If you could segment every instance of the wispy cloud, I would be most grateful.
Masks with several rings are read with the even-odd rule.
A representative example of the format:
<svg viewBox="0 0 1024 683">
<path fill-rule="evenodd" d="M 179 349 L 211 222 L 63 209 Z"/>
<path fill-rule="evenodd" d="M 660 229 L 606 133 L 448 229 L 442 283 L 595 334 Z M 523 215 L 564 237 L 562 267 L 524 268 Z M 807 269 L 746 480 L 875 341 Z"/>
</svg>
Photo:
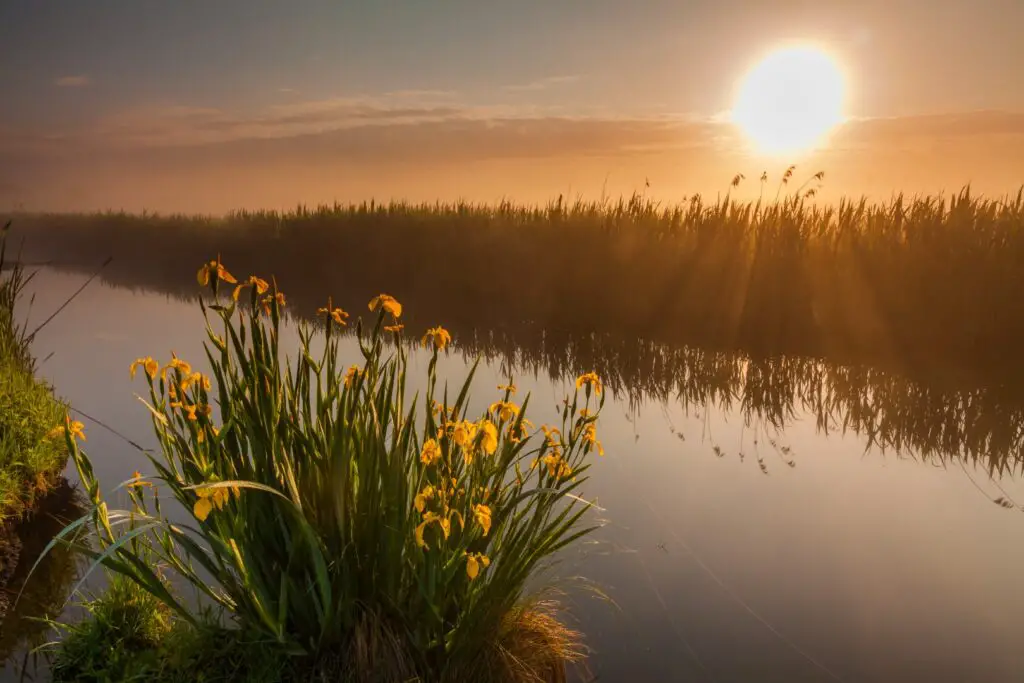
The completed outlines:
<svg viewBox="0 0 1024 683">
<path fill-rule="evenodd" d="M 142 106 L 120 111 L 105 117 L 88 128 L 78 130 L 74 136 L 83 141 L 118 146 L 168 146 L 214 144 L 239 140 L 285 138 L 374 126 L 400 126 L 432 123 L 537 117 L 545 114 L 535 107 L 515 107 L 504 105 L 467 105 L 460 103 L 455 93 L 439 91 L 398 91 L 372 96 L 351 96 L 314 100 L 294 100 L 251 111 L 238 111 L 219 108 L 179 106 Z"/>
<path fill-rule="evenodd" d="M 530 201 L 547 199 L 566 187 L 592 197 L 633 192 L 649 177 L 652 194 L 671 202 L 696 192 L 715 194 L 739 171 L 754 179 L 765 169 L 775 178 L 788 163 L 797 163 L 804 178 L 821 169 L 828 173 L 824 194 L 888 196 L 894 189 L 914 193 L 957 189 L 967 182 L 984 194 L 1015 192 L 1024 174 L 1024 113 L 974 112 L 953 115 L 851 120 L 837 132 L 828 148 L 798 159 L 768 160 L 748 153 L 733 126 L 694 117 L 636 118 L 530 115 L 521 110 L 450 106 L 449 113 L 414 98 L 386 103 L 301 102 L 244 116 L 209 108 L 172 107 L 128 112 L 105 126 L 59 137 L 48 131 L 24 131 L 0 127 L 0 186 L 0 205 L 23 202 L 73 208 L 118 206 L 216 212 L 243 206 L 256 207 L 382 196 L 434 199 L 516 197 Z M 738 191 L 756 199 L 761 185 L 749 180 Z M 157 143 L 154 139 L 171 133 L 191 144 Z"/>
<path fill-rule="evenodd" d="M 263 202 L 318 201 L 336 196 L 340 180 L 352 197 L 388 194 L 426 198 L 500 196 L 505 192 L 539 198 L 570 184 L 574 190 L 600 195 L 610 169 L 622 182 L 608 191 L 629 193 L 650 176 L 652 187 L 670 199 L 694 192 L 718 192 L 737 171 L 754 178 L 774 162 L 749 154 L 738 131 L 721 117 L 674 114 L 629 117 L 607 111 L 568 114 L 554 106 L 467 104 L 465 97 L 445 93 L 401 92 L 376 95 L 288 101 L 260 109 L 235 111 L 214 107 L 150 106 L 121 111 L 84 128 L 60 130 L 0 127 L 0 181 L 8 182 L 0 202 L 25 201 L 23 188 L 56 197 L 68 206 L 83 206 L 86 200 L 119 205 L 127 196 L 152 208 L 217 210 Z M 826 170 L 829 179 L 824 192 L 888 194 L 894 188 L 913 193 L 955 188 L 968 181 L 984 193 L 1013 190 L 1024 176 L 1024 112 L 975 111 L 956 114 L 886 118 L 850 118 L 822 151 L 786 161 L 808 171 Z M 125 176 L 134 177 L 131 191 L 124 184 Z M 760 186 L 748 183 L 755 196 Z"/>
<path fill-rule="evenodd" d="M 533 92 L 546 90 L 578 82 L 582 78 L 578 75 L 558 75 L 543 78 L 521 84 L 514 84 L 503 86 L 502 90 L 509 92 Z"/>
<path fill-rule="evenodd" d="M 90 77 L 86 75 L 68 75 L 55 79 L 54 84 L 59 87 L 85 87 L 91 85 L 92 81 Z"/>
</svg>

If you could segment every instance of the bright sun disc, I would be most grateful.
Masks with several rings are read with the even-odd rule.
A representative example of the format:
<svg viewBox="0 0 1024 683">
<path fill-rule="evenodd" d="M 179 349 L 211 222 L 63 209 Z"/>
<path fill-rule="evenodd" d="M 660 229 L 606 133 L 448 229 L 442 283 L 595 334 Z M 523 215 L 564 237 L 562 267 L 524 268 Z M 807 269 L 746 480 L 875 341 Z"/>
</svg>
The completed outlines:
<svg viewBox="0 0 1024 683">
<path fill-rule="evenodd" d="M 763 153 L 772 154 L 800 152 L 814 147 L 842 121 L 845 96 L 845 78 L 837 64 L 824 52 L 814 47 L 799 46 L 780 49 L 769 54 L 748 73 L 742 82 L 732 113 L 732 119 Z"/>
</svg>

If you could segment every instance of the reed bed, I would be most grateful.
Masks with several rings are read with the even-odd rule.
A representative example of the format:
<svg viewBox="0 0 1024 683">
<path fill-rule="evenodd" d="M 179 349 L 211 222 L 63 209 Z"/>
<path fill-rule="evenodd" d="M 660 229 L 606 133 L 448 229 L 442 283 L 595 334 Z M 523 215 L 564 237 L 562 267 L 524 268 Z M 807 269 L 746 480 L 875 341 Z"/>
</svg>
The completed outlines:
<svg viewBox="0 0 1024 683">
<path fill-rule="evenodd" d="M 786 185 L 780 198 L 753 202 L 695 197 L 677 205 L 662 205 L 638 195 L 611 202 L 555 201 L 545 206 L 393 203 L 338 204 L 280 212 L 238 211 L 222 217 L 145 214 L 27 215 L 19 219 L 33 259 L 89 270 L 112 255 L 107 281 L 162 286 L 186 281 L 173 265 L 215 253 L 249 271 L 278 273 L 300 306 L 314 307 L 319 291 L 335 291 L 339 306 L 356 307 L 361 292 L 388 288 L 414 311 L 413 323 L 445 318 L 454 334 L 470 329 L 508 329 L 525 325 L 577 334 L 610 334 L 668 344 L 691 344 L 758 355 L 794 354 L 887 365 L 925 373 L 935 368 L 999 376 L 1010 366 L 1021 369 L 1015 341 L 1024 333 L 1024 310 L 1018 305 L 1024 288 L 1024 194 L 996 199 L 973 196 L 968 188 L 950 196 L 896 197 L 879 203 L 853 198 L 826 205 Z"/>
</svg>

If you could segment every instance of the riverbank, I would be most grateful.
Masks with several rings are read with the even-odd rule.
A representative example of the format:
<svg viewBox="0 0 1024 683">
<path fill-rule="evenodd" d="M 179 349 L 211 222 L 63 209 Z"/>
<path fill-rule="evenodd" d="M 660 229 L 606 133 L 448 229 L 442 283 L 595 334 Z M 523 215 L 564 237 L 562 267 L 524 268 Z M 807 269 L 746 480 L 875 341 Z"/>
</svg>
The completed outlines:
<svg viewBox="0 0 1024 683">
<path fill-rule="evenodd" d="M 36 363 L 30 349 L 31 335 L 17 319 L 15 308 L 29 279 L 19 265 L 8 267 L 8 230 L 6 226 L 0 235 L 0 336 L 0 661 L 5 661 L 20 648 L 29 643 L 36 644 L 47 628 L 37 619 L 56 618 L 62 608 L 75 573 L 75 564 L 68 549 L 57 548 L 43 559 L 37 573 L 29 580 L 30 570 L 51 538 L 75 516 L 74 492 L 62 476 L 70 454 L 59 432 L 66 415 L 66 406 L 56 399 L 51 386 L 36 377 Z"/>
<path fill-rule="evenodd" d="M 0 525 L 6 526 L 15 523 L 33 510 L 41 499 L 57 487 L 69 456 L 66 446 L 53 429 L 62 425 L 66 415 L 66 407 L 55 398 L 52 387 L 36 378 L 36 362 L 30 351 L 31 335 L 16 318 L 15 307 L 28 280 L 22 267 L 16 265 L 4 270 L 5 276 L 0 283 Z M 0 270 L 8 258 L 8 224 L 0 237 Z"/>
</svg>

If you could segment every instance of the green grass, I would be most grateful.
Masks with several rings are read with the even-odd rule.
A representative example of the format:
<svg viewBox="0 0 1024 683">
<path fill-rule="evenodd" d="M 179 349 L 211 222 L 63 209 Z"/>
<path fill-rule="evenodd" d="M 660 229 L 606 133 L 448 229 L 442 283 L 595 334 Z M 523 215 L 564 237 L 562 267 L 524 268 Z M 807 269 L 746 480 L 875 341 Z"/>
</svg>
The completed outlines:
<svg viewBox="0 0 1024 683">
<path fill-rule="evenodd" d="M 80 602 L 86 616 L 78 622 L 57 627 L 63 637 L 51 652 L 50 671 L 54 683 L 79 683 L 144 681 L 148 683 L 187 683 L 200 682 L 275 683 L 311 680 L 315 672 L 310 661 L 293 657 L 278 643 L 220 625 L 212 613 L 202 612 L 194 623 L 176 618 L 166 604 L 124 575 L 113 574 L 108 589 L 96 597 Z"/>
<path fill-rule="evenodd" d="M 174 617 L 165 604 L 124 576 L 114 575 L 108 591 L 81 604 L 87 615 L 80 621 L 59 628 L 63 637 L 51 654 L 50 669 L 53 683 L 81 683 L 143 681 L 149 683 L 374 683 L 383 680 L 422 681 L 414 674 L 407 678 L 389 678 L 381 669 L 391 664 L 370 627 L 361 635 L 363 648 L 352 651 L 349 662 L 340 657 L 298 656 L 259 634 L 223 626 L 212 613 L 202 613 L 194 624 Z M 561 671 L 578 635 L 564 628 L 557 620 L 551 606 L 541 603 L 511 612 L 502 629 L 498 648 L 491 650 L 491 658 L 478 661 L 476 670 L 465 672 L 459 680 L 492 683 L 560 680 Z"/>
<path fill-rule="evenodd" d="M 258 640 L 247 640 L 237 631 L 226 629 L 211 619 L 204 619 L 194 624 L 175 619 L 165 604 L 124 576 L 114 575 L 109 587 L 102 595 L 82 603 L 87 615 L 83 620 L 63 628 L 63 638 L 49 666 L 54 683 L 77 683 L 142 681 L 157 683 L 180 683 L 226 681 L 250 683 L 274 683 L 287 680 L 300 681 L 301 669 L 277 644 Z"/>
<path fill-rule="evenodd" d="M 112 282 L 188 292 L 181 266 L 217 253 L 245 272 L 272 272 L 287 283 L 296 311 L 312 317 L 325 290 L 343 307 L 356 307 L 365 292 L 388 289 L 411 308 L 410 324 L 425 325 L 441 318 L 460 339 L 477 329 L 526 336 L 541 333 L 602 334 L 669 345 L 689 344 L 717 350 L 740 350 L 754 355 L 795 354 L 927 371 L 951 368 L 1003 377 L 1009 367 L 1024 375 L 1017 346 L 1024 324 L 1024 196 L 984 199 L 965 190 L 951 196 L 898 197 L 875 202 L 854 198 L 822 205 L 787 184 L 776 202 L 775 187 L 765 187 L 766 202 L 690 199 L 671 205 L 658 204 L 638 195 L 615 202 L 555 201 L 546 206 L 378 203 L 297 208 L 288 212 L 237 212 L 223 217 L 107 214 L 25 216 L 22 220 L 32 258 L 92 269 L 111 254 L 115 260 L 104 276 Z"/>
<path fill-rule="evenodd" d="M 577 657 L 576 634 L 563 627 L 533 587 L 559 551 L 593 530 L 583 519 L 590 505 L 579 496 L 594 452 L 603 453 L 595 427 L 604 398 L 598 376 L 583 374 L 560 411 L 558 426 L 535 430 L 525 417 L 530 397 L 516 405 L 514 385 L 496 388 L 489 408 L 470 414 L 472 373 L 459 388 L 440 382 L 435 369 L 451 338 L 442 327 L 428 329 L 420 342 L 432 350 L 424 394 L 408 395 L 402 305 L 384 294 L 372 299 L 369 326 L 354 322 L 363 361 L 346 369 L 339 365 L 339 341 L 349 315 L 326 300 L 319 327 L 299 326 L 300 347 L 288 355 L 279 345 L 284 295 L 273 285 L 254 276 L 238 285 L 217 260 L 199 270 L 200 285 L 210 285 L 212 297 L 204 302 L 209 378 L 176 356 L 164 364 L 143 356 L 131 369 L 149 384 L 149 406 L 161 453 L 151 457 L 153 476 L 125 479 L 133 509 L 109 510 L 73 428 L 64 434 L 93 508 L 54 543 L 68 540 L 95 565 L 131 581 L 188 628 L 203 629 L 204 621 L 169 588 L 172 574 L 225 614 L 236 636 L 255 637 L 332 678 L 379 683 L 407 681 L 562 681 L 566 665 Z M 161 510 L 170 501 L 189 512 L 189 522 L 171 521 Z M 96 547 L 76 544 L 69 536 L 84 526 L 92 532 Z M 128 623 L 126 638 L 138 628 Z"/>
<path fill-rule="evenodd" d="M 0 346 L 0 524 L 16 520 L 35 507 L 41 497 L 55 487 L 69 457 L 68 451 L 62 439 L 50 433 L 63 423 L 67 408 L 54 398 L 52 388 L 35 377 L 35 363 L 29 347 L 30 343 L 27 333 L 15 318 L 15 307 L 28 280 L 19 264 L 4 271 L 9 224 L 0 237 Z"/>
</svg>

